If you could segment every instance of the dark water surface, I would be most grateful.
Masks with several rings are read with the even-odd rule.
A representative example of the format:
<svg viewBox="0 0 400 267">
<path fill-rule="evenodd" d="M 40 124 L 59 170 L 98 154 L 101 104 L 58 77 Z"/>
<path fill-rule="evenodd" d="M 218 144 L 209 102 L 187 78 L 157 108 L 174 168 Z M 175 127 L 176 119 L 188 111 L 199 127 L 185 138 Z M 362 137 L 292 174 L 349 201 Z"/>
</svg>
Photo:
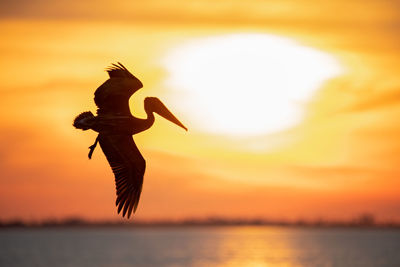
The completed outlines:
<svg viewBox="0 0 400 267">
<path fill-rule="evenodd" d="M 388 266 L 400 267 L 400 230 L 358 229 L 328 229 L 265 227 L 171 227 L 137 228 L 62 228 L 40 229 L 0 229 L 0 266 L 72 266 L 76 267 L 87 266 L 144 266 L 194 266 L 198 267 L 211 266 L 266 266 L 270 267 L 283 266 L 290 267 L 294 266 L 319 267 L 329 266 L 348 267 Z"/>
</svg>

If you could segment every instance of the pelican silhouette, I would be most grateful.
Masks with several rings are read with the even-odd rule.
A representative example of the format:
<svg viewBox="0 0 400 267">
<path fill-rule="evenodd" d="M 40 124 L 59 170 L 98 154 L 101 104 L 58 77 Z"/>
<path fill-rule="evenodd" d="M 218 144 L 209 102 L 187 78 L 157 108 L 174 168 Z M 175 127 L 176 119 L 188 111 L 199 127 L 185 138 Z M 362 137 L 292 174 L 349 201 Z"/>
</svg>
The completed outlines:
<svg viewBox="0 0 400 267">
<path fill-rule="evenodd" d="M 118 64 L 114 64 L 106 69 L 110 78 L 106 81 L 95 91 L 94 100 L 97 107 L 97 116 L 94 116 L 90 111 L 81 113 L 74 119 L 73 126 L 78 129 L 86 130 L 91 129 L 99 133 L 94 144 L 90 147 L 88 158 L 90 159 L 98 141 L 104 153 L 115 176 L 116 192 L 117 196 L 116 201 L 116 205 L 119 213 L 123 210 L 122 216 L 129 218 L 132 213 L 136 211 L 140 198 L 145 170 L 145 161 L 135 143 L 132 136 L 133 135 L 146 130 L 152 126 L 155 120 L 154 112 L 186 130 L 187 129 L 165 106 L 158 98 L 152 97 L 145 98 L 144 103 L 144 108 L 147 115 L 146 119 L 137 118 L 132 116 L 129 106 L 129 99 L 133 93 L 143 87 L 141 81 L 128 71 L 119 61 Z"/>
</svg>

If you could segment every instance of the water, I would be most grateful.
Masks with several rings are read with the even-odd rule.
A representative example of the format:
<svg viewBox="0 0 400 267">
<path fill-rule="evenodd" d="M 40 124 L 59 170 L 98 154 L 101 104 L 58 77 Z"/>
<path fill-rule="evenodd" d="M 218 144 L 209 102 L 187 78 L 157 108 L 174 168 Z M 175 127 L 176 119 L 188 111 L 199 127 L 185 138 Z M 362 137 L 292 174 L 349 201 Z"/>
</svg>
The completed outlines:
<svg viewBox="0 0 400 267">
<path fill-rule="evenodd" d="M 87 266 L 111 266 L 115 267 L 134 266 L 168 266 L 203 267 L 208 266 L 225 267 L 266 266 L 270 267 L 285 266 L 328 267 L 387 266 L 400 267 L 400 230 L 352 229 L 321 229 L 299 228 L 259 227 L 156 227 L 152 228 L 65 228 L 39 229 L 0 229 L 0 266 L 72 266 L 76 267 Z"/>
</svg>

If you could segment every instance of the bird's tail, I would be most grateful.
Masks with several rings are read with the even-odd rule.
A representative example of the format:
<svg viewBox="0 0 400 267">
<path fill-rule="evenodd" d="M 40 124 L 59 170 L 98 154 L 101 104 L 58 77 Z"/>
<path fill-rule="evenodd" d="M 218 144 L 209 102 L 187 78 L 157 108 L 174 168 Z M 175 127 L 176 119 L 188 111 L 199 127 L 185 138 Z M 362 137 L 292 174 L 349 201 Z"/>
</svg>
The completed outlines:
<svg viewBox="0 0 400 267">
<path fill-rule="evenodd" d="M 78 129 L 86 130 L 90 129 L 93 125 L 94 120 L 93 120 L 95 117 L 92 112 L 88 111 L 87 112 L 83 112 L 80 114 L 74 119 L 73 126 Z"/>
</svg>

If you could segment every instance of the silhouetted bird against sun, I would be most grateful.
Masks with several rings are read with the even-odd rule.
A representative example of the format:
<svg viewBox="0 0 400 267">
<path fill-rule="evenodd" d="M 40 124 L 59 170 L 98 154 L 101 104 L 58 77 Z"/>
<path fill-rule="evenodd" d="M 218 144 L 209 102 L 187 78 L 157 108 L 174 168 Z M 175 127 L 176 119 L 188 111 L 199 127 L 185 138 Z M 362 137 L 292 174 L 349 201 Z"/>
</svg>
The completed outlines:
<svg viewBox="0 0 400 267">
<path fill-rule="evenodd" d="M 133 93 L 143 87 L 142 82 L 129 72 L 122 64 L 118 62 L 106 69 L 110 78 L 101 85 L 95 92 L 94 100 L 97 106 L 97 117 L 90 112 L 84 112 L 78 115 L 72 125 L 78 129 L 86 130 L 91 129 L 99 133 L 94 144 L 90 146 L 89 159 L 90 159 L 98 141 L 110 165 L 115 176 L 116 189 L 117 193 L 116 205 L 118 208 L 118 213 L 123 210 L 122 216 L 130 217 L 132 213 L 136 211 L 140 197 L 145 169 L 145 161 L 135 144 L 132 135 L 146 130 L 153 125 L 155 118 L 153 112 L 158 114 L 170 121 L 187 130 L 187 129 L 165 106 L 158 98 L 152 97 L 145 98 L 144 103 L 144 108 L 147 115 L 146 119 L 137 118 L 132 116 L 129 106 L 129 99 Z"/>
</svg>

